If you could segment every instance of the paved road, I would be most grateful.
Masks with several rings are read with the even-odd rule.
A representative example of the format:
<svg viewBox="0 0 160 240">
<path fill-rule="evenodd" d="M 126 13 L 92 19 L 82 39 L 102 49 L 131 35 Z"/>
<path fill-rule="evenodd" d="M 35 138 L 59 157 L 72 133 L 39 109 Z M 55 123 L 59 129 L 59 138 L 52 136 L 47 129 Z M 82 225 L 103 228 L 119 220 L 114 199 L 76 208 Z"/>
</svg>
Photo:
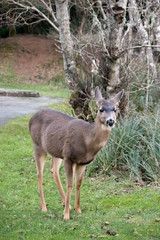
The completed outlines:
<svg viewBox="0 0 160 240">
<path fill-rule="evenodd" d="M 65 101 L 65 99 L 61 98 L 57 98 L 43 97 L 34 98 L 36 97 L 27 97 L 29 98 L 23 97 L 4 97 L 0 96 L 0 126 L 4 125 L 4 124 L 12 119 L 27 115 L 28 115 L 35 112 L 40 109 L 52 104 L 53 103 L 59 103 Z"/>
</svg>

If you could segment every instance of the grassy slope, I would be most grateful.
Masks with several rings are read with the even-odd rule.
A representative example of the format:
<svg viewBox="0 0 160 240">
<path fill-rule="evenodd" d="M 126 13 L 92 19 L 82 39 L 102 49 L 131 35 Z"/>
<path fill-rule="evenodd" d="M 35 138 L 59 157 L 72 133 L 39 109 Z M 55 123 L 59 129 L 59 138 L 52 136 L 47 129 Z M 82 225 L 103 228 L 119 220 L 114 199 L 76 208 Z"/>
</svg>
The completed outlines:
<svg viewBox="0 0 160 240">
<path fill-rule="evenodd" d="M 0 88 L 13 89 L 20 89 L 27 90 L 38 91 L 39 92 L 41 96 L 58 97 L 63 97 L 67 98 L 69 96 L 69 92 L 64 81 L 64 75 L 58 75 L 58 76 L 53 78 L 53 82 L 49 82 L 38 84 L 27 84 L 23 83 L 23 79 L 20 84 L 17 84 L 17 79 L 18 75 L 15 74 L 14 71 L 12 71 L 4 74 L 0 74 Z M 6 81 L 9 79 L 10 79 L 10 81 Z"/>
<path fill-rule="evenodd" d="M 108 178 L 101 176 L 93 178 L 88 178 L 85 174 L 81 194 L 81 199 L 82 215 L 78 215 L 71 209 L 71 220 L 65 223 L 62 216 L 63 210 L 59 195 L 50 173 L 50 162 L 48 158 L 45 166 L 44 177 L 44 190 L 48 211 L 47 213 L 41 213 L 39 203 L 40 204 L 36 171 L 35 162 L 32 161 L 33 155 L 32 144 L 28 130 L 28 125 L 29 117 L 24 117 L 13 121 L 0 129 L 0 160 L 1 164 L 0 171 L 0 180 L 1 184 L 0 193 L 0 239 L 91 239 L 89 238 L 97 239 L 101 238 L 106 239 L 117 239 L 121 240 L 142 239 L 159 239 L 160 233 L 160 222 L 156 221 L 156 218 L 160 218 L 160 189 L 157 187 L 138 187 L 133 183 L 127 180 L 117 182 L 112 178 Z M 53 107 L 65 112 L 68 111 L 68 107 L 64 104 L 58 105 Z M 65 188 L 65 177 L 63 167 L 61 169 L 61 176 L 63 185 Z M 117 232 L 117 236 L 108 235 L 106 230 L 112 230 Z M 71 205 L 74 206 L 74 192 L 73 190 Z M 105 225 L 105 222 L 109 222 L 111 225 Z"/>
<path fill-rule="evenodd" d="M 42 95 L 53 97 L 63 97 L 67 98 L 69 96 L 69 92 L 66 86 L 65 81 L 64 75 L 62 71 L 63 67 L 62 63 L 60 61 L 61 58 L 59 53 L 56 52 L 57 55 L 53 57 L 56 64 L 49 66 L 50 60 L 45 59 L 42 65 L 43 59 L 39 58 L 39 64 L 42 66 L 39 70 L 39 75 L 36 69 L 39 65 L 34 67 L 28 63 L 29 61 L 24 64 L 24 60 L 26 56 L 22 50 L 28 50 L 32 53 L 32 46 L 20 43 L 18 38 L 13 39 L 7 38 L 3 43 L 3 39 L 1 39 L 0 50 L 0 88 L 19 89 L 24 89 L 28 90 L 39 91 L 41 96 Z M 27 68 L 28 70 L 29 73 L 20 74 L 16 74 L 16 69 L 21 67 L 17 63 L 17 59 L 20 52 L 21 54 L 21 59 L 23 63 L 22 66 Z M 57 75 L 52 73 L 49 79 L 47 75 L 43 74 L 44 70 L 48 72 L 55 68 L 60 70 Z M 43 50 L 39 51 L 39 49 L 35 49 L 34 55 L 36 55 L 43 57 L 43 55 L 49 54 Z M 33 74 L 29 74 L 31 72 L 33 72 L 33 69 L 36 74 L 36 78 L 31 75 Z M 29 54 L 31 63 L 33 61 L 33 56 Z M 51 50 L 56 49 L 54 45 L 53 45 Z M 36 39 L 36 37 L 34 37 L 34 42 Z M 25 42 L 25 36 L 23 40 Z M 44 83 L 39 83 L 39 81 L 42 82 Z M 46 69 L 47 67 L 48 65 L 48 69 Z M 39 52 L 41 53 L 40 56 Z M 38 36 L 37 40 L 38 42 Z"/>
</svg>

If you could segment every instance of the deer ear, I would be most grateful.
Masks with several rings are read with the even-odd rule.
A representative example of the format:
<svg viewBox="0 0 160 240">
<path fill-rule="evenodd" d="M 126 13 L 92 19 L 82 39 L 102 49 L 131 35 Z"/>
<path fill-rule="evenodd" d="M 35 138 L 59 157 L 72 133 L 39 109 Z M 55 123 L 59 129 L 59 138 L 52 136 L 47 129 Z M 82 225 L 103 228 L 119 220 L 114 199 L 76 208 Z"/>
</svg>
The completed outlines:
<svg viewBox="0 0 160 240">
<path fill-rule="evenodd" d="M 98 86 L 95 88 L 95 94 L 96 102 L 99 103 L 97 102 L 103 98 Z"/>
<path fill-rule="evenodd" d="M 119 102 L 123 96 L 124 92 L 124 90 L 121 90 L 120 92 L 116 94 L 114 98 L 112 99 L 116 104 L 119 103 Z"/>
</svg>

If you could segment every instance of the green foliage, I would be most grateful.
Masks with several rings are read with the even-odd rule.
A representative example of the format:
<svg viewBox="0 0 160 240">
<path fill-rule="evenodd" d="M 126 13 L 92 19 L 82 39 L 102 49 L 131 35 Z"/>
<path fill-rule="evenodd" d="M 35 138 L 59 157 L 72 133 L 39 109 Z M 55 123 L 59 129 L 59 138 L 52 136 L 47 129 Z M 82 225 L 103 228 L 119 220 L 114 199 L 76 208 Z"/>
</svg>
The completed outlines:
<svg viewBox="0 0 160 240">
<path fill-rule="evenodd" d="M 144 84 L 144 88 L 140 89 L 139 88 L 138 86 L 135 86 L 130 90 L 133 91 L 130 96 L 130 107 L 135 110 L 138 111 L 142 111 L 146 110 L 146 87 Z M 160 94 L 159 86 L 157 85 L 156 85 L 149 88 L 148 101 L 148 110 L 153 111 L 156 105 L 159 104 L 160 104 L 159 94 Z"/>
</svg>

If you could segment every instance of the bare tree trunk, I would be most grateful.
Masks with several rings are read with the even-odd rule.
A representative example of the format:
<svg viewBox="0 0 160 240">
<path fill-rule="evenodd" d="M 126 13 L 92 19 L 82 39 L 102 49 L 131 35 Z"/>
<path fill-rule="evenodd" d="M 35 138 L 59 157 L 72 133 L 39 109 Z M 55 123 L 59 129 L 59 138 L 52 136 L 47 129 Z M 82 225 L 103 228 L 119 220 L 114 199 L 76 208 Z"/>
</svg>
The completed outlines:
<svg viewBox="0 0 160 240">
<path fill-rule="evenodd" d="M 129 43 L 129 47 L 132 48 L 133 38 L 133 28 L 135 24 L 134 21 L 134 14 L 133 14 L 131 2 L 129 0 L 128 6 L 129 20 L 129 30 L 128 37 Z M 132 57 L 133 53 L 133 49 L 130 49 L 128 52 L 128 58 L 130 59 Z"/>
<path fill-rule="evenodd" d="M 10 25 L 9 28 L 9 37 L 15 37 L 16 35 L 16 29 L 14 25 Z"/>
<path fill-rule="evenodd" d="M 14 12 L 16 11 L 12 11 L 9 15 L 9 26 L 8 24 L 9 30 L 9 37 L 15 37 L 16 35 L 16 28 L 14 22 Z"/>
<path fill-rule="evenodd" d="M 142 43 L 144 45 L 150 45 L 150 38 L 147 31 L 144 26 L 141 19 L 136 2 L 135 0 L 130 0 L 132 6 L 132 10 L 134 15 L 134 20 L 135 20 L 138 32 L 138 33 L 141 37 Z M 150 77 L 153 78 L 157 78 L 157 74 L 156 67 L 153 56 L 153 52 L 151 47 L 147 47 L 146 49 L 146 53 L 147 59 L 148 70 L 150 73 Z"/>
<path fill-rule="evenodd" d="M 146 94 L 145 105 L 146 109 L 148 109 L 149 91 L 149 87 L 150 89 L 151 84 L 157 77 L 156 65 L 154 61 L 153 52 L 151 47 L 146 47 L 148 48 L 145 48 L 146 61 L 147 65 L 147 77 L 146 90 Z M 134 15 L 134 19 L 136 23 L 138 33 L 140 36 L 142 41 L 142 45 L 150 45 L 151 43 L 150 37 L 142 22 L 141 17 L 138 10 L 138 7 L 135 0 L 130 0 L 132 6 L 132 10 Z M 151 19 L 147 19 L 146 18 L 145 25 L 148 25 L 150 20 Z"/>
<path fill-rule="evenodd" d="M 120 1 L 113 0 L 115 1 L 110 1 L 109 14 L 109 23 L 110 25 L 108 29 L 106 29 L 106 36 L 108 35 L 107 31 L 109 31 L 109 42 L 107 38 L 106 41 L 106 48 L 107 48 L 110 55 L 110 57 L 106 57 L 105 62 L 106 62 L 104 66 L 106 69 L 106 73 L 105 77 L 106 81 L 106 97 L 111 97 L 120 90 L 118 89 L 124 87 L 120 80 L 120 54 L 122 46 L 121 45 L 122 39 L 124 32 L 124 27 L 126 19 L 126 12 L 127 0 L 118 0 Z M 121 108 L 122 111 L 124 111 L 125 107 L 127 104 L 126 102 Z M 125 100 L 125 96 L 124 95 L 124 100 L 122 101 L 124 104 Z M 127 102 L 127 97 L 126 100 Z"/>
<path fill-rule="evenodd" d="M 70 25 L 68 9 L 68 0 L 56 0 L 55 3 L 56 3 L 57 21 L 59 25 L 59 31 L 61 46 L 63 56 L 64 66 L 64 70 L 66 74 L 67 79 L 70 90 L 74 91 L 75 90 L 77 89 L 78 82 L 78 78 L 74 56 L 73 42 L 70 31 Z"/>
<path fill-rule="evenodd" d="M 120 0 L 122 1 L 117 1 L 110 6 L 111 15 L 110 13 L 110 15 L 111 21 L 109 41 L 109 52 L 111 56 L 112 59 L 110 60 L 108 65 L 109 65 L 108 84 L 108 90 L 113 91 L 114 87 L 118 84 L 120 83 L 119 76 L 119 53 L 121 48 L 121 44 L 123 29 L 124 29 L 125 17 L 127 0 Z"/>
<path fill-rule="evenodd" d="M 76 63 L 75 58 L 76 60 L 76 53 L 74 50 L 74 44 L 71 36 L 70 27 L 69 15 L 68 4 L 68 0 L 57 0 L 55 1 L 56 5 L 57 17 L 57 21 L 59 26 L 59 30 L 62 53 L 63 53 L 64 68 L 70 91 L 71 91 L 70 102 L 71 106 L 73 107 L 74 111 L 79 117 L 80 118 L 86 119 L 90 121 L 92 120 L 92 115 L 89 106 L 89 104 L 91 93 L 84 84 L 82 84 L 81 80 L 77 72 Z"/>
<path fill-rule="evenodd" d="M 160 45 L 160 14 L 156 15 L 155 13 L 155 16 L 153 30 L 153 44 L 156 45 Z M 157 76 L 157 83 L 160 84 L 160 47 L 155 49 L 154 48 L 153 53 L 155 58 L 158 65 Z M 158 0 L 156 1 L 157 5 L 158 6 L 159 6 L 159 2 Z M 159 13 L 160 11 L 160 6 L 159 8 Z"/>
</svg>

